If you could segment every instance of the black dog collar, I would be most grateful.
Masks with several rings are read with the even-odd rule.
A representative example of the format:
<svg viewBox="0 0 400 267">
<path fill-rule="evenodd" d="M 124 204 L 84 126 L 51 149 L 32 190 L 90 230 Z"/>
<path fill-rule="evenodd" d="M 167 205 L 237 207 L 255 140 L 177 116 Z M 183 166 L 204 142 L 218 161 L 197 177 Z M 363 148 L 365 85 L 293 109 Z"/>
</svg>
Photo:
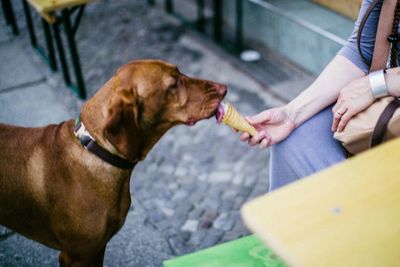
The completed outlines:
<svg viewBox="0 0 400 267">
<path fill-rule="evenodd" d="M 74 131 L 74 135 L 79 139 L 81 144 L 88 150 L 103 160 L 112 165 L 121 169 L 131 169 L 137 164 L 132 162 L 111 153 L 100 146 L 98 144 L 95 140 L 89 133 L 86 129 L 83 123 L 78 118 L 75 123 Z"/>
</svg>

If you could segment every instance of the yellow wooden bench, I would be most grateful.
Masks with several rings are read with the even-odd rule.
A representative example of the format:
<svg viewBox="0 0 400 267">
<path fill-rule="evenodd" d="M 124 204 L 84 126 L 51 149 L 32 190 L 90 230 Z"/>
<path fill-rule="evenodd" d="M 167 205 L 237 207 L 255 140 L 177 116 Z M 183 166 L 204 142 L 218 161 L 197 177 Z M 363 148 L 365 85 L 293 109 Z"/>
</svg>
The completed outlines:
<svg viewBox="0 0 400 267">
<path fill-rule="evenodd" d="M 28 2 L 33 6 L 42 17 L 46 19 L 48 23 L 55 23 L 56 19 L 54 15 L 54 12 L 62 10 L 68 8 L 75 7 L 87 4 L 95 0 L 25 0 Z"/>
<path fill-rule="evenodd" d="M 76 94 L 81 98 L 86 98 L 85 86 L 80 64 L 79 55 L 75 39 L 75 35 L 84 11 L 85 5 L 95 0 L 24 0 L 24 10 L 31 42 L 32 46 L 42 55 L 53 71 L 58 70 L 55 54 L 55 50 L 53 42 L 55 42 L 59 57 L 63 74 L 64 80 L 67 86 L 71 87 Z M 46 51 L 38 45 L 30 11 L 29 4 L 34 8 L 42 18 L 42 22 L 47 50 Z M 63 24 L 67 43 L 71 57 L 72 68 L 75 75 L 75 83 L 70 79 L 68 62 L 65 55 L 59 25 Z M 70 20 L 74 12 L 77 12 L 74 22 Z"/>
<path fill-rule="evenodd" d="M 363 0 L 334 0 L 336 1 L 328 0 L 313 0 L 313 1 L 326 7 L 337 12 L 350 18 L 354 20 L 356 20 L 359 12 L 362 1 Z"/>
<path fill-rule="evenodd" d="M 323 267 L 336 266 L 358 266 L 362 267 L 375 266 L 400 266 L 400 139 L 396 139 L 329 169 L 316 174 L 249 202 L 242 209 L 242 215 L 248 227 L 263 239 L 267 245 L 271 248 L 291 266 Z"/>
</svg>

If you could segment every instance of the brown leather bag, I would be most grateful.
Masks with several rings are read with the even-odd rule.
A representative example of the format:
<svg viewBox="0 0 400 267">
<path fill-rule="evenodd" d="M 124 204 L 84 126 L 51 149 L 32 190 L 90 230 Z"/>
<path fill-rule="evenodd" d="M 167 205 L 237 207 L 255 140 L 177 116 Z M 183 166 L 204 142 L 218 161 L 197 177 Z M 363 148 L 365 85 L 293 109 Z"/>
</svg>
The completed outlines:
<svg viewBox="0 0 400 267">
<path fill-rule="evenodd" d="M 334 133 L 334 138 L 341 142 L 345 149 L 351 154 L 356 154 L 375 146 L 383 142 L 394 138 L 400 136 L 400 99 L 392 97 L 385 97 L 376 101 L 369 107 L 352 118 L 347 124 L 343 131 Z M 400 1 L 392 0 L 385 0 L 382 6 L 377 31 L 373 56 L 370 71 L 373 71 L 386 68 L 389 52 L 390 52 L 390 63 L 391 69 L 397 65 L 397 46 L 399 35 L 397 34 L 400 12 Z M 365 60 L 360 48 L 360 41 L 362 29 L 370 13 L 379 0 L 374 0 L 366 12 L 360 24 L 358 35 L 358 48 L 361 56 Z M 390 50 L 390 43 L 392 43 L 392 47 Z M 393 17 L 393 10 L 395 15 Z"/>
</svg>

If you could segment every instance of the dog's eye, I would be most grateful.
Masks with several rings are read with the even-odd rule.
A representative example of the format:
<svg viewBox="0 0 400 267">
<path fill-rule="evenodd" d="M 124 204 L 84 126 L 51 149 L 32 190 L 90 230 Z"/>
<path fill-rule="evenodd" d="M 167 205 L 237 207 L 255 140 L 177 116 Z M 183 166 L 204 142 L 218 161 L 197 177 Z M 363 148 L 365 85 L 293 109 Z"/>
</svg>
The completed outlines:
<svg viewBox="0 0 400 267">
<path fill-rule="evenodd" d="M 168 92 L 169 91 L 172 93 L 176 92 L 178 87 L 177 86 L 176 84 L 172 85 L 168 88 Z"/>
<path fill-rule="evenodd" d="M 171 92 L 176 92 L 179 87 L 181 83 L 180 79 L 178 78 L 180 77 L 176 78 L 174 83 L 173 84 L 169 86 L 168 90 Z"/>
<path fill-rule="evenodd" d="M 176 80 L 176 87 L 179 88 L 182 86 L 183 86 L 183 79 L 181 79 L 180 75 Z"/>
</svg>

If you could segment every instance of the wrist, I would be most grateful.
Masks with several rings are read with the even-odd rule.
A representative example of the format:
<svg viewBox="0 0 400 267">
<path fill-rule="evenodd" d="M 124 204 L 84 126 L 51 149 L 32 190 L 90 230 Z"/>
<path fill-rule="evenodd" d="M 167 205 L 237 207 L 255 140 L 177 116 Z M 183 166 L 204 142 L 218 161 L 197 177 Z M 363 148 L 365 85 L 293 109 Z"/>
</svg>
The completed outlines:
<svg viewBox="0 0 400 267">
<path fill-rule="evenodd" d="M 292 103 L 294 102 L 291 102 L 284 106 L 284 109 L 287 115 L 289 120 L 292 121 L 295 126 L 296 129 L 299 124 L 301 124 L 298 121 L 298 117 L 299 113 L 295 107 L 296 106 Z"/>
<path fill-rule="evenodd" d="M 399 97 L 400 95 L 400 68 L 398 67 L 396 68 L 389 69 L 386 71 L 385 78 L 389 93 L 392 96 Z"/>
<path fill-rule="evenodd" d="M 369 86 L 370 84 L 371 92 L 372 94 L 375 99 L 381 98 L 389 95 L 389 91 L 386 83 L 385 74 L 386 70 L 381 69 L 381 70 L 374 71 L 368 74 Z"/>
</svg>

